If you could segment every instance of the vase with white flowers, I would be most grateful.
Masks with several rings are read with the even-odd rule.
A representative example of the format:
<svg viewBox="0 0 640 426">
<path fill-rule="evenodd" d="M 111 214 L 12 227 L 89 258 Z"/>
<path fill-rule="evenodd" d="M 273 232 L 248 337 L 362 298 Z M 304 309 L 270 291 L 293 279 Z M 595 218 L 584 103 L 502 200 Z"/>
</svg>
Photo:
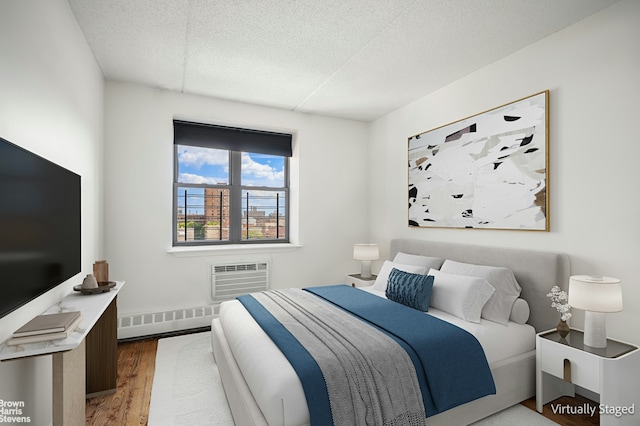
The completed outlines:
<svg viewBox="0 0 640 426">
<path fill-rule="evenodd" d="M 552 286 L 551 292 L 546 296 L 551 299 L 553 307 L 561 314 L 561 318 L 560 322 L 557 327 L 557 330 L 561 337 L 564 338 L 569 334 L 570 329 L 566 321 L 570 319 L 572 315 L 570 311 L 571 307 L 568 303 L 568 295 L 566 291 L 561 290 L 559 286 Z"/>
</svg>

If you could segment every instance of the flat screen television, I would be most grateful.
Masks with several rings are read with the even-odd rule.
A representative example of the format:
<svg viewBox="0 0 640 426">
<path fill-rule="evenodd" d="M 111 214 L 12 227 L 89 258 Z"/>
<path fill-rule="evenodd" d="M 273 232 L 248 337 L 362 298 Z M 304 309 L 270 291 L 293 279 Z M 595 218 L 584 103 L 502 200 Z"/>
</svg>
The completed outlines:
<svg viewBox="0 0 640 426">
<path fill-rule="evenodd" d="M 80 176 L 0 137 L 0 318 L 81 272 L 81 181 Z"/>
</svg>

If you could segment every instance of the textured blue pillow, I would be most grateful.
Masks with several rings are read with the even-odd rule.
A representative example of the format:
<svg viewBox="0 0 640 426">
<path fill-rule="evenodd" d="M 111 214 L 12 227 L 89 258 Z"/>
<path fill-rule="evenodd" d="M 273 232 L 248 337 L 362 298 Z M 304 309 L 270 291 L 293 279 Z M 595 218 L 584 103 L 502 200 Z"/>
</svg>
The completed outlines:
<svg viewBox="0 0 640 426">
<path fill-rule="evenodd" d="M 434 279 L 433 276 L 415 274 L 402 271 L 394 268 L 389 275 L 387 287 L 385 294 L 388 299 L 405 305 L 424 312 L 428 311 Z"/>
</svg>

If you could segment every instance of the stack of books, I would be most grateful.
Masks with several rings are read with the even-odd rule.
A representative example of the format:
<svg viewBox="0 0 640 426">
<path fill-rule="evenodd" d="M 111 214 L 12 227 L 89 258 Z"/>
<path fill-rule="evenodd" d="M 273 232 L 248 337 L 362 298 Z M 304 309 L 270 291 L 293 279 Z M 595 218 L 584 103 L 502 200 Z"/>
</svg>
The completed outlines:
<svg viewBox="0 0 640 426">
<path fill-rule="evenodd" d="M 62 312 L 61 313 L 40 315 L 34 318 L 14 332 L 11 339 L 6 343 L 9 345 L 19 345 L 68 338 L 81 321 L 82 317 L 80 311 Z"/>
</svg>

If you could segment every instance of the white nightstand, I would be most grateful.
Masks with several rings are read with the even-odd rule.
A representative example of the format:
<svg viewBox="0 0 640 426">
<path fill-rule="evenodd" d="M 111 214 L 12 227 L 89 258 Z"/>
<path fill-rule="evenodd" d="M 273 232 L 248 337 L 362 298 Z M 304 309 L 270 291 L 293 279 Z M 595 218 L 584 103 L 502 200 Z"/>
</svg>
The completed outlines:
<svg viewBox="0 0 640 426">
<path fill-rule="evenodd" d="M 347 274 L 345 283 L 354 287 L 361 287 L 370 286 L 374 284 L 377 277 L 374 273 L 371 278 L 363 279 L 360 274 Z"/>
<path fill-rule="evenodd" d="M 536 338 L 536 404 L 538 412 L 542 412 L 543 405 L 563 395 L 575 396 L 575 385 L 599 394 L 600 425 L 640 425 L 640 351 L 637 346 L 614 340 L 607 339 L 607 348 L 593 348 L 583 344 L 583 331 L 572 329 L 566 339 L 562 339 L 555 330 L 539 333 Z M 635 413 L 629 415 L 630 410 Z"/>
</svg>

